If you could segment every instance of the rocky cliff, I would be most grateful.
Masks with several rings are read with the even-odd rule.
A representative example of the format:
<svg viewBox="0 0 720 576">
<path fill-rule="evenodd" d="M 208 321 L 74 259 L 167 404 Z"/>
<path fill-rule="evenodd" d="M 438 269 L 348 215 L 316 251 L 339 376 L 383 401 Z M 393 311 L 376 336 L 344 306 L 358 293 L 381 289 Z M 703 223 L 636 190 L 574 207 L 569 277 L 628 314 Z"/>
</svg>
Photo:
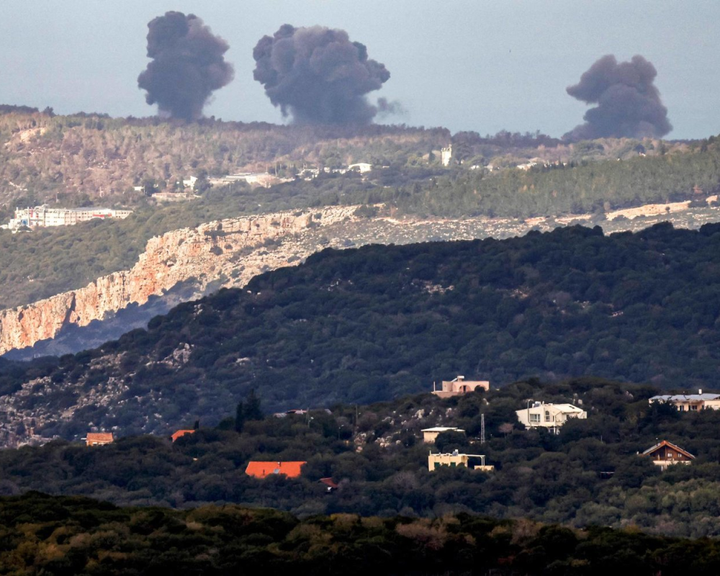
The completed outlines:
<svg viewBox="0 0 720 576">
<path fill-rule="evenodd" d="M 319 230 L 353 218 L 354 207 L 340 207 L 300 213 L 281 213 L 211 222 L 192 229 L 179 229 L 151 239 L 134 267 L 102 277 L 84 287 L 23 306 L 0 312 L 0 355 L 12 349 L 28 347 L 39 341 L 52 338 L 65 326 L 72 324 L 83 326 L 124 308 L 131 303 L 144 304 L 151 296 L 160 295 L 182 282 L 192 279 L 200 295 L 211 282 L 219 286 L 243 286 L 253 275 L 298 261 L 321 246 L 302 236 L 320 237 Z M 286 249 L 277 249 L 281 244 Z"/>
<path fill-rule="evenodd" d="M 242 287 L 256 274 L 300 262 L 313 253 L 327 247 L 344 248 L 372 243 L 395 244 L 429 241 L 459 240 L 488 237 L 503 238 L 524 234 L 532 229 L 548 231 L 558 226 L 573 224 L 594 225 L 590 214 L 561 218 L 536 218 L 524 220 L 481 217 L 457 219 L 431 219 L 379 217 L 363 218 L 356 215 L 357 206 L 344 206 L 297 212 L 285 212 L 211 222 L 193 228 L 176 230 L 151 239 L 133 268 L 102 277 L 83 288 L 64 293 L 20 307 L 0 311 L 0 355 L 53 338 L 64 328 L 87 325 L 127 308 L 131 304 L 143 305 L 150 299 L 162 298 L 167 306 L 152 306 L 141 323 L 179 303 L 221 287 Z M 601 221 L 606 233 L 627 230 L 635 231 L 664 220 L 670 220 L 677 226 L 693 228 L 718 219 L 714 211 L 696 211 L 687 207 L 686 203 L 644 206 L 649 212 Z M 101 334 L 86 345 L 66 350 L 46 349 L 40 353 L 59 354 L 96 346 L 107 340 Z M 168 292 L 182 285 L 182 296 Z M 31 358 L 34 350 L 21 352 Z M 138 326 L 137 319 L 127 330 Z M 122 332 L 116 329 L 111 338 Z"/>
</svg>

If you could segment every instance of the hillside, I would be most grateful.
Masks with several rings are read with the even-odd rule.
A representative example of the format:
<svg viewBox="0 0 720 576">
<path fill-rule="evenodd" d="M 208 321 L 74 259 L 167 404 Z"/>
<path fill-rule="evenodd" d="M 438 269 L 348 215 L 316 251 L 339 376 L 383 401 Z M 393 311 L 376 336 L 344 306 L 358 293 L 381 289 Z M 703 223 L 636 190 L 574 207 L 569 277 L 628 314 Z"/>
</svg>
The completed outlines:
<svg viewBox="0 0 720 576">
<path fill-rule="evenodd" d="M 507 522 L 468 515 L 448 516 L 430 521 L 401 517 L 378 518 L 346 514 L 316 517 L 302 520 L 285 513 L 232 506 L 208 507 L 182 512 L 159 509 L 118 508 L 84 498 L 53 498 L 33 493 L 23 498 L 2 498 L 0 522 L 6 540 L 0 555 L 0 564 L 14 574 L 50 575 L 87 574 L 110 576 L 133 574 L 241 574 L 257 575 L 290 571 L 299 575 L 367 574 L 432 576 L 437 574 L 552 575 L 569 574 L 595 576 L 624 568 L 639 576 L 689 576 L 718 573 L 718 543 L 713 540 L 693 540 L 655 537 L 632 530 L 617 531 L 599 527 L 580 532 L 554 525 L 541 525 L 525 521 Z"/>
<path fill-rule="evenodd" d="M 535 379 L 444 401 L 428 393 L 370 406 L 334 405 L 330 411 L 320 410 L 280 418 L 243 412 L 239 427 L 233 406 L 217 428 L 204 426 L 172 443 L 167 436 L 124 437 L 105 447 L 89 448 L 82 443 L 53 442 L 42 447 L 0 451 L 0 489 L 9 496 L 32 490 L 64 495 L 86 495 L 124 505 L 160 505 L 186 509 L 210 503 L 237 503 L 285 510 L 304 517 L 320 514 L 349 514 L 441 518 L 449 514 L 478 513 L 504 519 L 525 518 L 583 528 L 594 525 L 620 527 L 635 526 L 656 534 L 699 537 L 720 535 L 720 524 L 716 512 L 720 483 L 716 435 L 720 412 L 678 413 L 672 406 L 647 404 L 658 389 L 580 377 L 566 382 L 544 384 Z M 588 419 L 566 422 L 557 437 L 544 430 L 524 430 L 514 412 L 527 406 L 527 398 L 552 402 L 574 402 L 588 412 Z M 638 453 L 656 444 L 658 438 L 670 440 L 696 456 L 690 466 L 674 466 L 663 472 Z M 461 453 L 482 454 L 495 470 L 484 472 L 463 468 L 428 469 L 428 451 L 449 453 L 456 449 Z M 244 473 L 249 461 L 289 461 L 306 461 L 299 477 L 256 479 Z M 439 435 L 433 445 L 423 443 L 422 429 L 439 425 L 461 427 L 468 435 L 449 432 Z M 319 479 L 331 478 L 338 488 L 330 493 Z M 484 414 L 487 442 L 481 445 L 479 437 Z"/>
<path fill-rule="evenodd" d="M 307 406 L 327 406 L 339 401 L 366 403 L 429 389 L 430 383 L 455 374 L 486 376 L 496 386 L 533 374 L 551 379 L 567 376 L 593 375 L 659 385 L 707 388 L 717 378 L 718 334 L 718 225 L 706 225 L 698 231 L 677 230 L 663 223 L 643 231 L 604 236 L 600 228 L 573 227 L 501 241 L 492 240 L 322 251 L 297 268 L 286 268 L 255 277 L 244 290 L 222 290 L 213 296 L 178 306 L 167 315 L 152 320 L 147 331 L 138 329 L 98 349 L 24 368 L 2 378 L 0 404 L 8 432 L 32 418 L 38 437 L 75 437 L 90 423 L 126 433 L 164 432 L 195 415 L 210 423 L 219 421 L 236 400 L 254 387 L 270 410 Z"/>
</svg>

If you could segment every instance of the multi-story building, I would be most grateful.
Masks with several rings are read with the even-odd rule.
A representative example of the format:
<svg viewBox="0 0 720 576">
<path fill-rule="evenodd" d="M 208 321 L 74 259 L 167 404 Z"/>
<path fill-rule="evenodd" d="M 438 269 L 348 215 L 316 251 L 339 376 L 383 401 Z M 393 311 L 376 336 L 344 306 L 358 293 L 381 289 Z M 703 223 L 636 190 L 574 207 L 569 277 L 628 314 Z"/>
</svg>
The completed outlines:
<svg viewBox="0 0 720 576">
<path fill-rule="evenodd" d="M 695 459 L 694 455 L 679 447 L 667 441 L 664 440 L 654 446 L 643 452 L 641 456 L 649 456 L 652 460 L 653 464 L 659 466 L 661 471 L 666 470 L 668 466 L 679 464 L 689 465 L 691 461 Z"/>
<path fill-rule="evenodd" d="M 31 228 L 40 227 L 63 226 L 74 225 L 78 223 L 95 219 L 101 219 L 116 218 L 123 219 L 132 214 L 132 210 L 89 207 L 83 208 L 51 208 L 46 205 L 22 209 L 16 208 L 14 217 L 7 226 L 10 230 L 16 230 L 23 226 Z"/>
<path fill-rule="evenodd" d="M 698 394 L 659 395 L 649 398 L 649 404 L 658 403 L 666 403 L 675 406 L 679 412 L 692 412 L 710 409 L 716 410 L 720 409 L 720 394 L 712 393 L 703 393 L 702 390 L 698 390 Z"/>
<path fill-rule="evenodd" d="M 519 421 L 527 428 L 545 428 L 556 434 L 558 433 L 560 428 L 570 419 L 587 419 L 587 412 L 571 404 L 559 404 L 536 402 L 530 404 L 529 400 L 527 408 L 515 411 Z"/>
</svg>

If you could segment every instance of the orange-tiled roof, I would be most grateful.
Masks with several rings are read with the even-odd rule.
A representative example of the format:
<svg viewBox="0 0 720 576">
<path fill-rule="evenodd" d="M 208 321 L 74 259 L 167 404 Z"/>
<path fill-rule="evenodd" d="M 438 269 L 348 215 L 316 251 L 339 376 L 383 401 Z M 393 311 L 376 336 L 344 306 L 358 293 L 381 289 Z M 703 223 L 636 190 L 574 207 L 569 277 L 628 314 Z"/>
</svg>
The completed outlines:
<svg viewBox="0 0 720 576">
<path fill-rule="evenodd" d="M 268 462 L 262 461 L 250 461 L 245 471 L 249 475 L 258 478 L 264 478 L 273 474 L 282 474 L 288 477 L 292 478 L 300 476 L 302 466 L 307 463 L 304 461 L 290 461 L 282 462 L 272 461 Z"/>
<path fill-rule="evenodd" d="M 643 452 L 642 455 L 650 455 L 663 447 L 667 447 L 676 451 L 684 455 L 690 459 L 695 459 L 695 456 L 685 450 L 670 442 L 664 440 L 659 443 Z"/>
<path fill-rule="evenodd" d="M 194 430 L 178 430 L 174 433 L 173 433 L 171 437 L 173 442 L 174 442 L 179 438 L 185 435 L 192 434 L 196 431 Z"/>
<path fill-rule="evenodd" d="M 98 444 L 107 444 L 113 442 L 113 433 L 88 433 L 86 437 L 86 441 L 87 445 Z"/>
</svg>

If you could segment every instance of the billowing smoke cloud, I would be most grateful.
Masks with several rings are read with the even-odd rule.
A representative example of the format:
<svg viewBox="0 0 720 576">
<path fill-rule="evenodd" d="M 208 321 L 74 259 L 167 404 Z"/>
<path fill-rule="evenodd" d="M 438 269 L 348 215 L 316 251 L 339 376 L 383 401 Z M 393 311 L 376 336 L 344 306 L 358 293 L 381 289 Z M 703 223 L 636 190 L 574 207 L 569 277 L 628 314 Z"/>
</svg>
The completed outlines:
<svg viewBox="0 0 720 576">
<path fill-rule="evenodd" d="M 212 34 L 211 30 L 196 15 L 170 11 L 148 23 L 147 54 L 152 60 L 138 78 L 139 87 L 147 91 L 146 100 L 148 104 L 157 104 L 161 115 L 192 120 L 201 117 L 203 108 L 213 91 L 225 86 L 232 80 L 234 73 L 232 65 L 226 62 L 223 56 L 229 47 L 223 39 Z"/>
<path fill-rule="evenodd" d="M 286 23 L 272 37 L 266 36 L 259 41 L 252 54 L 256 62 L 254 78 L 265 86 L 266 93 L 274 105 L 280 107 L 284 116 L 291 114 L 294 122 L 302 124 L 369 124 L 379 110 L 368 101 L 365 94 L 378 89 L 389 79 L 390 74 L 384 65 L 368 58 L 366 46 L 358 42 L 351 42 L 346 31 L 317 26 L 306 28 L 296 28 Z"/>
<path fill-rule="evenodd" d="M 642 56 L 636 55 L 628 62 L 618 63 L 614 55 L 606 55 L 593 64 L 582 76 L 578 84 L 567 88 L 568 94 L 589 104 L 598 104 L 583 115 L 586 122 L 565 135 L 566 139 L 576 140 L 606 137 L 662 137 L 673 129 L 668 119 L 666 107 L 662 104 L 659 92 L 653 83 L 657 73 L 655 67 Z"/>
</svg>

